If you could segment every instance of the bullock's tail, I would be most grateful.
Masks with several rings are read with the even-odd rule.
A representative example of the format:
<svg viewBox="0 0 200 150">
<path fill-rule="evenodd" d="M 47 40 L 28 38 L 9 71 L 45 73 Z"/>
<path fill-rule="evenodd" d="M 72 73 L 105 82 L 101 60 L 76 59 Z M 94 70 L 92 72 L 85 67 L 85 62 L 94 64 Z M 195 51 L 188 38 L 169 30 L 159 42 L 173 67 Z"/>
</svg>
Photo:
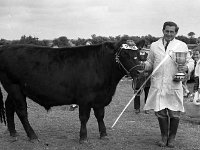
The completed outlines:
<svg viewBox="0 0 200 150">
<path fill-rule="evenodd" d="M 3 97 L 2 92 L 0 87 L 0 120 L 2 124 L 3 122 L 6 126 L 6 120 L 5 109 L 3 99 Z"/>
</svg>

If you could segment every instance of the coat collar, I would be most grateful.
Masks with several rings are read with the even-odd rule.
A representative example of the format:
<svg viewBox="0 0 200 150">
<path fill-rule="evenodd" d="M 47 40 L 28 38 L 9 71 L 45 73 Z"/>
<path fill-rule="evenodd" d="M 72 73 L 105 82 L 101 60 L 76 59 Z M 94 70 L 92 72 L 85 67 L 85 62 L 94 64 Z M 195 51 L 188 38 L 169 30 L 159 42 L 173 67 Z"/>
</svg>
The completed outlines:
<svg viewBox="0 0 200 150">
<path fill-rule="evenodd" d="M 158 41 L 158 45 L 164 52 L 165 50 L 163 42 L 163 38 L 160 38 Z M 172 41 L 170 41 L 168 46 L 167 49 L 171 49 L 169 48 L 173 46 L 175 41 L 176 41 L 175 37 Z"/>
</svg>

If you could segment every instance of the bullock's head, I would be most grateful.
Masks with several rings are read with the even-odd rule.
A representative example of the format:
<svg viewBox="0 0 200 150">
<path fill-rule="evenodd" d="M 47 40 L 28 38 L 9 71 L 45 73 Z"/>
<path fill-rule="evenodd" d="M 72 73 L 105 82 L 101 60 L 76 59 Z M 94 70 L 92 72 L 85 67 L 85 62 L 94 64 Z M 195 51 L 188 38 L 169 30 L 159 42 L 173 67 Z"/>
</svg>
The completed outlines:
<svg viewBox="0 0 200 150">
<path fill-rule="evenodd" d="M 140 53 L 139 49 L 143 47 L 146 41 L 142 40 L 136 43 L 131 45 L 127 44 L 126 43 L 121 45 L 118 52 L 116 54 L 116 60 L 126 72 L 129 76 L 130 75 L 133 79 L 139 76 L 141 72 L 143 72 L 144 69 L 142 64 L 141 63 Z"/>
</svg>

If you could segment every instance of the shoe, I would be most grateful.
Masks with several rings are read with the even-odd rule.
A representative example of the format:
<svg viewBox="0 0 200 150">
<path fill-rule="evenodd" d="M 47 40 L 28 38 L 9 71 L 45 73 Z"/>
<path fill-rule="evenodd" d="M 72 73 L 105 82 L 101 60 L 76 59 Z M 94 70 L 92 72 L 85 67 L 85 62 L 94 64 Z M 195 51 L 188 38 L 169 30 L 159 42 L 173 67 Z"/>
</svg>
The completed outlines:
<svg viewBox="0 0 200 150">
<path fill-rule="evenodd" d="M 74 111 L 77 107 L 78 109 L 78 105 L 71 105 L 69 109 L 69 111 Z"/>
<path fill-rule="evenodd" d="M 158 146 L 162 147 L 166 147 L 167 145 L 167 141 L 168 137 L 164 136 L 163 135 L 161 139 L 158 143 Z"/>
<path fill-rule="evenodd" d="M 135 109 L 135 113 L 138 114 L 140 113 L 140 109 Z"/>
</svg>

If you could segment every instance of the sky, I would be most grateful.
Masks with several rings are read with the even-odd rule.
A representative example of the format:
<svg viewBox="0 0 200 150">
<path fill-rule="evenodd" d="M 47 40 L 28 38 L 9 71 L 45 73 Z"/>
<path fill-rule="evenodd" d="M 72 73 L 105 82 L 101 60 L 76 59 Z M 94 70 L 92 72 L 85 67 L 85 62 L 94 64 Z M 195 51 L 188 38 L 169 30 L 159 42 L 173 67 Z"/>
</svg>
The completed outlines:
<svg viewBox="0 0 200 150">
<path fill-rule="evenodd" d="M 46 39 L 54 39 L 65 35 L 68 39 L 89 38 L 94 34 L 98 36 L 114 37 L 119 35 L 140 36 L 145 36 L 149 34 L 156 37 L 162 36 L 162 26 L 165 21 L 172 21 L 176 22 L 180 29 L 177 35 L 182 35 L 187 36 L 189 32 L 194 32 L 196 37 L 200 37 L 200 0 L 0 0 L 0 39 L 4 39 L 11 40 L 20 39 L 22 35 L 37 37 L 41 40 Z"/>
</svg>

